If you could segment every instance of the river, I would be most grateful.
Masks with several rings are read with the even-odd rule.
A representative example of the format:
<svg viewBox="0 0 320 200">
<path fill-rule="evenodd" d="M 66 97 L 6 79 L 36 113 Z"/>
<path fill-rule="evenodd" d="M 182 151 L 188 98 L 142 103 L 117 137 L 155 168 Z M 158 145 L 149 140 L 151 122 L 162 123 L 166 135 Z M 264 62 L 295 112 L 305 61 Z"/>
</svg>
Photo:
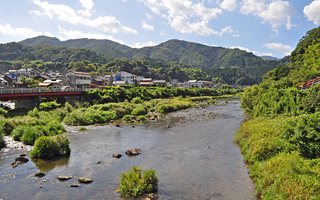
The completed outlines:
<svg viewBox="0 0 320 200">
<path fill-rule="evenodd" d="M 71 150 L 71 156 L 46 160 L 34 160 L 14 168 L 10 165 L 24 150 L 20 148 L 0 153 L 0 199 L 118 199 L 122 199 L 116 191 L 119 183 L 119 175 L 135 166 L 143 167 L 143 169 L 155 168 L 159 177 L 158 199 L 230 199 L 245 200 L 256 199 L 254 192 L 255 186 L 250 178 L 239 147 L 233 140 L 235 133 L 246 118 L 242 111 L 238 100 L 229 100 L 229 102 L 205 107 L 194 108 L 166 115 L 157 120 L 134 124 L 122 124 L 117 128 L 114 123 L 101 126 L 89 126 L 87 131 L 80 131 L 67 127 Z M 90 177 L 94 182 L 90 184 L 84 184 L 77 188 L 70 187 L 71 184 L 76 184 L 79 177 Z M 142 150 L 142 154 L 132 157 L 125 155 L 125 151 L 130 148 L 138 148 Z M 61 175 L 73 175 L 72 179 L 63 182 L 56 179 Z M 119 153 L 123 155 L 119 160 L 109 156 L 114 153 Z M 41 171 L 47 174 L 41 178 L 36 178 L 34 174 Z M 28 159 L 30 152 L 26 152 Z"/>
</svg>

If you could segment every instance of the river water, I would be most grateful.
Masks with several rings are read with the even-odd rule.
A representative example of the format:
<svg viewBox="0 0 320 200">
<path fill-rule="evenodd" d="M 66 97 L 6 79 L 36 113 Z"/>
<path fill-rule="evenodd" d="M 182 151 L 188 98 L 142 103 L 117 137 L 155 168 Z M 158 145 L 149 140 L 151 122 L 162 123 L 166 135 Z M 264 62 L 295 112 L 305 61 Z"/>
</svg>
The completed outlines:
<svg viewBox="0 0 320 200">
<path fill-rule="evenodd" d="M 223 102 L 219 105 L 214 105 L 203 108 L 194 108 L 170 114 L 157 120 L 136 124 L 121 124 L 119 128 L 112 124 L 100 126 L 90 126 L 87 131 L 81 132 L 68 127 L 68 136 L 70 140 L 71 156 L 46 160 L 34 160 L 14 168 L 10 165 L 24 150 L 20 148 L 0 153 L 0 199 L 122 199 L 116 191 L 119 183 L 119 175 L 135 166 L 143 167 L 143 169 L 155 168 L 159 177 L 158 199 L 241 199 L 245 200 L 256 199 L 254 192 L 255 187 L 250 178 L 240 150 L 233 138 L 240 125 L 245 119 L 239 100 L 232 100 L 227 103 Z M 77 188 L 70 187 L 71 184 L 76 184 L 79 177 L 90 177 L 94 182 L 90 184 L 84 184 Z M 138 148 L 142 150 L 142 154 L 132 157 L 126 156 L 125 151 L 130 148 Z M 75 176 L 71 179 L 63 182 L 56 179 L 61 175 Z M 114 153 L 119 153 L 123 155 L 119 160 L 109 156 Z M 37 178 L 33 175 L 40 171 L 47 174 L 41 178 Z M 30 152 L 26 152 L 28 159 Z"/>
</svg>

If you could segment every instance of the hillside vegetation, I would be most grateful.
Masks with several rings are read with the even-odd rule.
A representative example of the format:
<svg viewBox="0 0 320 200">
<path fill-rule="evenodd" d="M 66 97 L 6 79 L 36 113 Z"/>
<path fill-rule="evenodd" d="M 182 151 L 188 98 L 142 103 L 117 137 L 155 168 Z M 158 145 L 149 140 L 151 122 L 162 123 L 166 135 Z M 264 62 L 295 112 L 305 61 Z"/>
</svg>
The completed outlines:
<svg viewBox="0 0 320 200">
<path fill-rule="evenodd" d="M 317 85 L 307 90 L 299 90 L 296 85 L 302 81 L 307 81 L 313 77 L 319 76 L 320 46 L 319 40 L 320 36 L 320 28 L 316 28 L 308 32 L 300 41 L 296 49 L 292 52 L 290 65 L 286 66 L 281 66 L 267 73 L 262 83 L 246 89 L 241 100 L 241 105 L 244 110 L 250 114 L 251 120 L 242 124 L 235 138 L 241 145 L 245 160 L 251 163 L 250 168 L 250 173 L 257 186 L 256 190 L 258 195 L 263 199 L 318 199 L 320 195 L 320 170 L 319 166 L 320 162 L 320 111 L 319 107 L 320 101 L 320 85 Z"/>
<path fill-rule="evenodd" d="M 158 60 L 165 60 L 169 61 L 182 62 L 194 67 L 216 68 L 217 67 L 237 67 L 241 68 L 254 67 L 270 67 L 275 68 L 281 65 L 287 64 L 287 60 L 265 60 L 251 53 L 237 49 L 230 49 L 222 47 L 215 47 L 179 40 L 171 40 L 152 47 L 146 47 L 138 49 L 129 47 L 112 41 L 106 40 L 82 39 L 69 40 L 61 42 L 56 38 L 52 38 L 44 36 L 40 36 L 38 37 L 29 39 L 19 42 L 25 45 L 35 46 L 41 44 L 53 46 L 62 46 L 76 48 L 88 48 L 103 55 L 115 58 L 125 58 L 132 59 L 144 57 L 147 57 Z"/>
</svg>

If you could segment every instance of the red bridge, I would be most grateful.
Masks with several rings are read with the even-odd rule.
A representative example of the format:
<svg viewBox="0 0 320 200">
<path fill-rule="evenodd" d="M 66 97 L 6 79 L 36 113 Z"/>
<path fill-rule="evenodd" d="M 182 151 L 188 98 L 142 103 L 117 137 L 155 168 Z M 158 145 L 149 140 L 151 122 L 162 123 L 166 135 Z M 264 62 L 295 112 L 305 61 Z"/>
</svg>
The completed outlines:
<svg viewBox="0 0 320 200">
<path fill-rule="evenodd" d="M 6 101 L 10 100 L 15 102 L 15 108 L 26 108 L 30 109 L 34 107 L 38 107 L 40 105 L 42 97 L 43 98 L 61 97 L 65 97 L 68 102 L 76 100 L 81 100 L 81 93 L 87 91 L 87 89 L 77 88 L 79 89 L 68 89 L 64 90 L 60 89 L 52 89 L 30 88 L 16 88 L 6 89 L 0 88 L 0 101 Z"/>
</svg>

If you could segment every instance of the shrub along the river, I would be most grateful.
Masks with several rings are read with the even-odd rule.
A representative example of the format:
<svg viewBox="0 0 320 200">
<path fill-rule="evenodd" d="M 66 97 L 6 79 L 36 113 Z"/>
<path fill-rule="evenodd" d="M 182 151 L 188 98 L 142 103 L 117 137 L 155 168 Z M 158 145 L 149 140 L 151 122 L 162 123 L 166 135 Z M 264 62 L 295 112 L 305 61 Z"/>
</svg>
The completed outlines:
<svg viewBox="0 0 320 200">
<path fill-rule="evenodd" d="M 6 146 L 5 142 L 3 138 L 3 133 L 0 133 L 0 149 Z"/>
<path fill-rule="evenodd" d="M 320 160 L 320 111 L 319 107 L 320 99 L 320 84 L 308 90 L 299 90 L 295 88 L 279 87 L 282 84 L 277 82 L 272 85 L 267 87 L 263 84 L 245 90 L 241 103 L 242 108 L 246 110 L 250 115 L 252 119 L 242 124 L 235 138 L 241 145 L 245 160 L 251 163 L 250 168 L 251 176 L 255 182 L 257 187 L 256 192 L 264 199 L 317 199 L 320 195 L 320 170 L 319 166 Z"/>
<path fill-rule="evenodd" d="M 120 177 L 120 181 L 119 186 L 120 194 L 125 197 L 135 197 L 138 195 L 146 193 L 156 192 L 158 187 L 158 181 L 159 181 L 157 177 L 156 172 L 154 169 L 146 170 L 142 170 L 142 168 L 141 167 L 133 166 L 131 170 L 130 170 L 126 173 L 122 173 Z"/>
<path fill-rule="evenodd" d="M 58 136 L 53 136 L 47 137 L 49 136 L 43 136 L 37 139 L 35 142 L 33 150 L 29 153 L 32 158 L 42 158 L 58 156 L 69 155 L 70 154 L 69 139 L 64 135 L 56 135 Z"/>
</svg>

